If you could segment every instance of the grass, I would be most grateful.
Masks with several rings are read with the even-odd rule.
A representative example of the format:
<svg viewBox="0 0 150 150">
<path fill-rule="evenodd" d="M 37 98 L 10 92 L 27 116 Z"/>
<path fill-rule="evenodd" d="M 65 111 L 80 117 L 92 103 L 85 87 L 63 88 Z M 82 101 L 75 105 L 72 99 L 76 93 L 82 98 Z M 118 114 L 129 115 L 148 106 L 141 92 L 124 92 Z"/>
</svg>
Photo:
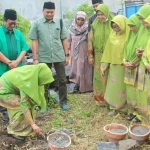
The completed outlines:
<svg viewBox="0 0 150 150">
<path fill-rule="evenodd" d="M 132 123 L 133 122 L 126 121 L 125 116 L 124 114 L 120 114 L 120 113 L 113 117 L 107 115 L 109 111 L 108 107 L 103 107 L 99 104 L 94 101 L 92 95 L 92 93 L 87 93 L 85 94 L 68 94 L 68 102 L 70 106 L 70 108 L 68 111 L 64 111 L 60 108 L 58 104 L 54 104 L 52 101 L 47 113 L 38 113 L 36 120 L 37 125 L 39 126 L 44 134 L 46 133 L 49 134 L 55 131 L 60 128 L 65 128 L 71 132 L 72 133 L 71 140 L 72 138 L 72 143 L 69 149 L 70 150 L 95 150 L 96 148 L 97 143 L 100 141 L 106 142 L 108 140 L 107 139 L 104 133 L 103 128 L 106 124 L 113 123 L 121 123 L 127 126 L 128 128 Z M 21 145 L 16 143 L 14 143 L 15 147 L 11 149 L 16 150 L 48 150 L 47 142 L 44 143 L 44 139 L 38 139 L 37 137 L 34 139 L 28 140 L 22 144 Z M 150 148 L 150 139 L 147 143 L 140 147 L 134 148 L 132 149 L 135 150 L 149 150 Z"/>
<path fill-rule="evenodd" d="M 72 133 L 72 142 L 71 146 L 69 150 L 95 150 L 96 148 L 96 144 L 100 141 L 107 141 L 107 139 L 105 135 L 104 134 L 103 128 L 106 124 L 115 122 L 116 123 L 121 123 L 127 126 L 128 128 L 131 123 L 127 121 L 126 120 L 124 114 L 118 114 L 114 117 L 108 116 L 108 107 L 103 107 L 101 106 L 93 100 L 92 93 L 88 93 L 84 94 L 69 94 L 68 97 L 68 102 L 71 108 L 67 111 L 63 111 L 58 105 L 54 104 L 50 107 L 49 112 L 51 115 L 48 119 L 44 120 L 46 121 L 41 123 L 40 122 L 40 120 L 37 120 L 37 125 L 38 123 L 42 124 L 39 126 L 42 127 L 43 133 L 52 132 L 60 128 L 65 128 L 71 131 Z M 146 150 L 150 149 L 150 145 L 149 145 L 144 144 L 142 147 L 138 147 L 137 150 Z"/>
</svg>

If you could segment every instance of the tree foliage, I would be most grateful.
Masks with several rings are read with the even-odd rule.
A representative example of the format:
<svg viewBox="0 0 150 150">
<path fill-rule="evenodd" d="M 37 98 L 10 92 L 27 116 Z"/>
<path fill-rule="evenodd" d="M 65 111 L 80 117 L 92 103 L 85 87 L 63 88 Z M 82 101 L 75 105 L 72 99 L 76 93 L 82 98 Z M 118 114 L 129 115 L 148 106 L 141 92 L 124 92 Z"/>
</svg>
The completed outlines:
<svg viewBox="0 0 150 150">
<path fill-rule="evenodd" d="M 28 45 L 30 42 L 29 38 L 28 40 L 28 35 L 30 27 L 30 22 L 19 14 L 18 12 L 17 15 L 17 23 L 16 28 L 20 30 L 24 36 L 27 41 Z M 3 23 L 3 20 L 2 22 L 3 18 L 3 14 L 1 12 L 0 15 L 0 25 L 4 24 Z"/>
</svg>

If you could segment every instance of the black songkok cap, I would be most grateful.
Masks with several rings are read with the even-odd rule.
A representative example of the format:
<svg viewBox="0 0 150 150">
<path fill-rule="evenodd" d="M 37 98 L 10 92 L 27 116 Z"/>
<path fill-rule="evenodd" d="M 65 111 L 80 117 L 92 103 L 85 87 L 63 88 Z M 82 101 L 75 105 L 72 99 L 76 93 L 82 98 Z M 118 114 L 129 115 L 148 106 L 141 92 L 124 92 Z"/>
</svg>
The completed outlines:
<svg viewBox="0 0 150 150">
<path fill-rule="evenodd" d="M 43 6 L 43 9 L 55 9 L 55 3 L 51 2 L 45 2 Z"/>
<path fill-rule="evenodd" d="M 92 0 L 92 4 L 101 3 L 103 3 L 103 0 Z"/>
<path fill-rule="evenodd" d="M 15 10 L 10 9 L 6 9 L 4 14 L 4 18 L 12 20 L 16 20 L 17 18 L 17 14 Z"/>
</svg>

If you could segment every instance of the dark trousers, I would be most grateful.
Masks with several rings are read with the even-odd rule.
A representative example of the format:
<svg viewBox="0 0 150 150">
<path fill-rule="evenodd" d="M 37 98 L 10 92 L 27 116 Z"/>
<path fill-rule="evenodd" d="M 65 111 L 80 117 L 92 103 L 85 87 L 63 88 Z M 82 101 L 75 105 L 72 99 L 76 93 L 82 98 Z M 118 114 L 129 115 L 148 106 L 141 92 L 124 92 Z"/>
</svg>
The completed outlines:
<svg viewBox="0 0 150 150">
<path fill-rule="evenodd" d="M 58 83 L 58 91 L 60 104 L 67 103 L 67 92 L 66 79 L 65 70 L 65 66 L 64 62 L 55 62 L 54 64 L 53 62 L 56 71 L 56 75 Z M 49 85 L 46 85 L 45 88 L 45 98 L 48 99 L 48 95 Z M 51 70 L 52 64 L 52 63 L 46 63 Z"/>
</svg>

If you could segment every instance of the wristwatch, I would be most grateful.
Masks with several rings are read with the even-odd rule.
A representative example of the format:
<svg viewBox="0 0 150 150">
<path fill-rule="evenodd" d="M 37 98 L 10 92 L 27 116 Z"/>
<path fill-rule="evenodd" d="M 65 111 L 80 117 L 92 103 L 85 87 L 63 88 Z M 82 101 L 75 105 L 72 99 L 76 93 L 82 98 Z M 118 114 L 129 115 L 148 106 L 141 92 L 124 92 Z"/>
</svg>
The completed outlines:
<svg viewBox="0 0 150 150">
<path fill-rule="evenodd" d="M 69 53 L 68 53 L 64 55 L 66 56 L 64 57 L 69 57 Z"/>
</svg>

